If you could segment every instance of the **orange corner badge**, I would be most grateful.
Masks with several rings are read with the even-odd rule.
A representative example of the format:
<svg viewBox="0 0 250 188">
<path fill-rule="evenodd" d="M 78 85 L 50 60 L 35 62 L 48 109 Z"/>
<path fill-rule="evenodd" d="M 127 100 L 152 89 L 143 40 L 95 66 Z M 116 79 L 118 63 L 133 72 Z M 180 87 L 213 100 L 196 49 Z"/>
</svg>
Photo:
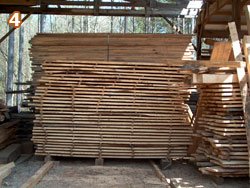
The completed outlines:
<svg viewBox="0 0 250 188">
<path fill-rule="evenodd" d="M 14 11 L 9 18 L 7 23 L 10 25 L 11 25 L 15 28 L 19 28 L 21 26 L 22 22 L 21 17 L 21 13 L 18 11 Z"/>
</svg>

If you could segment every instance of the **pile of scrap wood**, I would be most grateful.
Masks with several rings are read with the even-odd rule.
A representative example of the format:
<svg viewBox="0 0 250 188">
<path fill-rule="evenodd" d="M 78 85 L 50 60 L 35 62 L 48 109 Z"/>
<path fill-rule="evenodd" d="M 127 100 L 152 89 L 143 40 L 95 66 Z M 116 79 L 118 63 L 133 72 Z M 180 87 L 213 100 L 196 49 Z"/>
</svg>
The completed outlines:
<svg viewBox="0 0 250 188">
<path fill-rule="evenodd" d="M 133 62 L 76 61 L 58 61 L 43 62 L 43 67 L 44 74 L 39 81 L 32 104 L 35 108 L 35 125 L 33 131 L 33 142 L 37 145 L 36 154 L 41 155 L 82 157 L 107 158 L 182 158 L 187 156 L 187 149 L 191 142 L 192 129 L 188 120 L 188 105 L 184 103 L 189 97 L 188 87 L 184 85 L 184 81 L 187 75 L 178 72 L 180 65 L 169 65 L 165 63 Z"/>
<path fill-rule="evenodd" d="M 194 156 L 196 164 L 202 173 L 220 177 L 230 177 L 247 176 L 249 167 L 248 147 L 247 142 L 241 93 L 239 82 L 237 78 L 237 73 L 235 68 L 226 67 L 219 69 L 213 70 L 212 74 L 207 74 L 210 80 L 203 79 L 201 84 L 198 86 L 200 93 L 194 125 L 196 132 L 196 137 L 195 142 L 199 144 Z M 230 60 L 232 57 L 232 42 L 222 42 L 215 44 L 211 59 L 215 61 L 226 60 Z M 205 78 L 206 74 L 202 76 Z"/>
</svg>

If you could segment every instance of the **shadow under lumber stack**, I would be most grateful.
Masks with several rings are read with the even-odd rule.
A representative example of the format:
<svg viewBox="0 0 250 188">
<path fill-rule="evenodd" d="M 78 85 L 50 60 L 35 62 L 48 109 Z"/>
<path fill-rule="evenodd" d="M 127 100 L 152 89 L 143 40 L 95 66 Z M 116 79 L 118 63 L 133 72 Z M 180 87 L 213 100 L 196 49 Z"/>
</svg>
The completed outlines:
<svg viewBox="0 0 250 188">
<path fill-rule="evenodd" d="M 33 101 L 36 113 L 35 125 L 33 131 L 33 141 L 37 146 L 36 155 L 42 155 L 83 157 L 106 158 L 182 158 L 187 156 L 187 148 L 191 141 L 192 129 L 188 120 L 188 106 L 183 102 L 189 98 L 188 88 L 184 84 L 184 80 L 186 75 L 178 73 L 179 67 L 162 63 L 116 62 L 74 61 L 52 61 L 54 62 L 44 62 L 43 67 L 45 74 L 39 81 Z"/>
</svg>

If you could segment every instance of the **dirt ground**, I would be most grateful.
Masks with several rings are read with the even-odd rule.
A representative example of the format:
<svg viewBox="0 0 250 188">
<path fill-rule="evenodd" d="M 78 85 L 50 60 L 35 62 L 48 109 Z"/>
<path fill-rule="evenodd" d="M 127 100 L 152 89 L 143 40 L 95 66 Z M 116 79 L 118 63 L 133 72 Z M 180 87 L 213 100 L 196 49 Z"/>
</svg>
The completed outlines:
<svg viewBox="0 0 250 188">
<path fill-rule="evenodd" d="M 104 166 L 94 166 L 94 159 L 85 159 L 59 158 L 59 163 L 55 165 L 43 179 L 36 186 L 36 188 L 166 188 L 168 186 L 160 181 L 148 160 L 122 160 L 106 159 L 104 162 Z M 173 162 L 171 167 L 164 171 L 165 176 L 171 179 L 177 188 L 216 188 L 214 187 L 223 188 L 244 188 L 248 187 L 248 178 L 232 179 L 225 179 L 225 182 L 221 185 L 216 185 L 210 177 L 202 175 L 193 165 L 180 162 Z M 13 168 L 11 175 L 4 179 L 3 184 L 3 188 L 18 188 L 32 175 L 42 166 L 43 162 L 34 157 L 29 160 Z"/>
<path fill-rule="evenodd" d="M 164 171 L 165 176 L 171 179 L 178 188 L 230 188 L 249 188 L 248 185 L 248 178 L 226 178 L 224 179 L 224 183 L 220 185 L 214 183 L 214 182 L 211 177 L 206 175 L 202 175 L 201 173 L 196 167 L 191 164 L 189 164 L 181 162 L 174 162 L 170 168 Z"/>
</svg>

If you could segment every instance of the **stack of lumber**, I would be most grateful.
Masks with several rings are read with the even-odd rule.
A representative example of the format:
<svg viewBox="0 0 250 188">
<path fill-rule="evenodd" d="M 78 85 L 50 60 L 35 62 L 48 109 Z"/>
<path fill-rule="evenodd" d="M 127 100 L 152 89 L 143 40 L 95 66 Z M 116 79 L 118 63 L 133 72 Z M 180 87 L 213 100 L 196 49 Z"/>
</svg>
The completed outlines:
<svg viewBox="0 0 250 188">
<path fill-rule="evenodd" d="M 188 89 L 184 84 L 187 75 L 178 72 L 180 66 L 176 65 L 169 65 L 165 63 L 135 62 L 116 62 L 94 61 L 69 61 L 60 60 L 56 61 L 49 61 L 42 64 L 44 75 L 38 80 L 39 84 L 36 88 L 35 96 L 32 97 L 33 101 L 31 105 L 35 107 L 35 117 L 32 141 L 37 145 L 36 154 L 41 155 L 82 157 L 107 158 L 182 158 L 187 156 L 187 149 L 191 142 L 192 129 L 188 120 L 188 106 L 183 102 L 189 99 L 189 94 Z"/>
<path fill-rule="evenodd" d="M 18 124 L 19 122 L 19 120 L 10 120 L 10 118 L 9 109 L 4 105 L 3 100 L 0 99 L 0 115 L 1 119 L 0 124 L 0 149 L 2 149 L 9 145 L 10 144 L 14 142 L 15 138 L 15 130 L 14 126 Z"/>
<path fill-rule="evenodd" d="M 197 166 L 201 167 L 200 170 L 202 173 L 220 177 L 235 177 L 248 175 L 249 160 L 248 155 L 248 149 L 242 102 L 239 82 L 237 78 L 236 69 L 226 67 L 223 69 L 214 70 L 213 74 L 211 74 L 209 82 L 218 82 L 211 84 L 202 84 L 198 86 L 200 93 L 200 97 L 198 102 L 196 118 L 194 124 L 197 128 L 196 133 L 200 139 L 200 143 L 194 155 Z M 232 52 L 232 46 L 231 42 L 224 42 L 222 43 L 216 43 L 211 58 L 213 60 L 227 60 L 231 58 Z M 230 77 L 229 79 L 220 80 L 221 75 L 225 78 Z M 230 78 L 235 77 L 234 80 Z"/>
<path fill-rule="evenodd" d="M 225 177 L 231 177 L 241 175 L 248 175 L 248 152 L 246 136 L 246 132 L 242 108 L 242 104 L 239 85 L 238 83 L 233 83 L 231 84 L 216 84 L 207 86 L 203 86 L 200 88 L 201 92 L 201 100 L 199 108 L 201 111 L 201 115 L 198 119 L 197 122 L 200 129 L 198 132 L 202 140 L 196 152 L 196 159 L 199 166 L 204 166 L 206 167 L 199 169 L 204 173 Z"/>
<path fill-rule="evenodd" d="M 8 112 L 9 110 L 4 104 L 3 100 L 0 98 L 0 123 L 4 121 L 5 121 L 6 117 L 7 115 L 8 117 Z"/>
<path fill-rule="evenodd" d="M 108 61 L 155 61 L 165 59 L 193 59 L 193 48 L 191 42 L 192 35 L 161 34 L 94 34 L 37 34 L 30 42 L 32 46 L 31 51 L 31 60 L 33 61 L 33 65 L 40 65 L 45 60 L 63 60 L 85 60 Z"/>
<path fill-rule="evenodd" d="M 15 133 L 17 138 L 23 141 L 27 141 L 31 140 L 32 136 L 32 131 L 34 123 L 33 124 L 34 116 L 34 112 L 24 111 L 17 113 L 11 113 L 11 119 L 14 120 L 20 120 L 20 122 L 18 126 L 16 127 L 16 131 Z"/>
<path fill-rule="evenodd" d="M 39 84 L 35 81 L 43 75 L 43 71 L 41 68 L 42 63 L 47 60 L 80 60 L 103 61 L 143 61 L 154 62 L 166 59 L 181 59 L 189 60 L 193 59 L 194 50 L 191 41 L 192 35 L 161 34 L 96 34 L 38 34 L 29 42 L 32 46 L 30 50 L 30 57 L 32 61 L 32 68 L 34 72 L 33 77 L 32 86 Z"/>
</svg>

